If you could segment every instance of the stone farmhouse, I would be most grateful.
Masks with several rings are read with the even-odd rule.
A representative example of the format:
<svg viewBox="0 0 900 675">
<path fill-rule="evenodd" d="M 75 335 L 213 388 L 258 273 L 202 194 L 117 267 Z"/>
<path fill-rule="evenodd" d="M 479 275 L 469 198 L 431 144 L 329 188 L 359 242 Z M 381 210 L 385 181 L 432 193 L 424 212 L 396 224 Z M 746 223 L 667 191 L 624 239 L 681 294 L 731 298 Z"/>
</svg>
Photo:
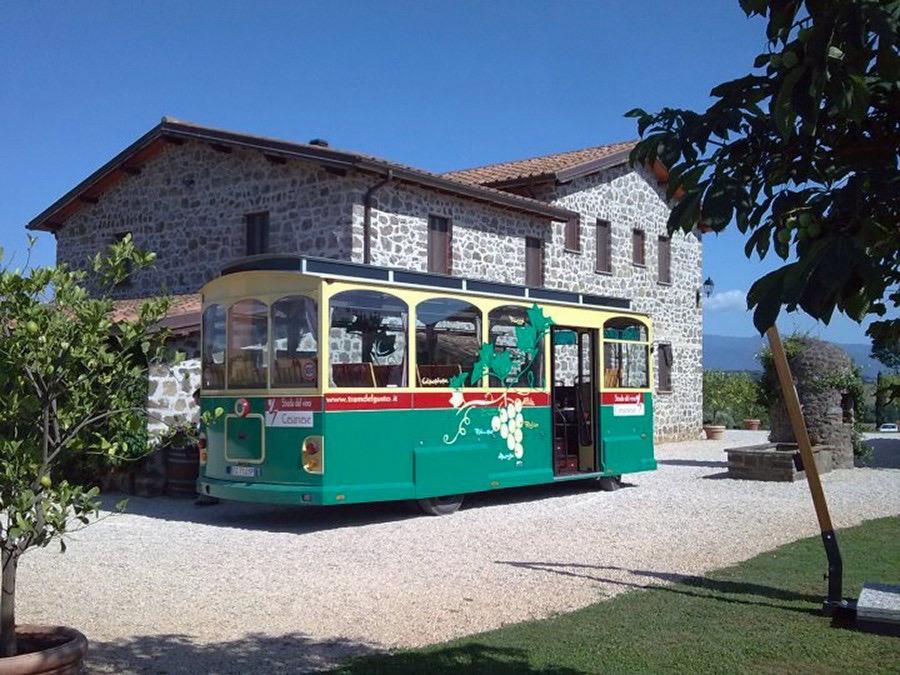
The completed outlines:
<svg viewBox="0 0 900 675">
<path fill-rule="evenodd" d="M 140 247 L 157 252 L 157 264 L 119 289 L 119 313 L 128 314 L 141 298 L 167 291 L 176 297 L 167 322 L 190 357 L 196 355 L 199 333 L 200 287 L 236 258 L 257 253 L 294 253 L 631 299 L 633 309 L 650 314 L 654 322 L 655 422 L 657 441 L 696 437 L 701 427 L 702 351 L 701 267 L 702 247 L 699 234 L 668 236 L 665 228 L 669 210 L 665 197 L 665 167 L 631 167 L 626 159 L 634 143 L 620 143 L 438 174 L 356 152 L 335 149 L 323 140 L 298 143 L 215 129 L 166 118 L 32 220 L 26 227 L 55 234 L 58 261 L 82 269 L 96 252 L 129 232 Z M 151 387 L 151 405 L 168 413 L 188 410 L 193 384 L 180 385 L 157 372 Z"/>
</svg>

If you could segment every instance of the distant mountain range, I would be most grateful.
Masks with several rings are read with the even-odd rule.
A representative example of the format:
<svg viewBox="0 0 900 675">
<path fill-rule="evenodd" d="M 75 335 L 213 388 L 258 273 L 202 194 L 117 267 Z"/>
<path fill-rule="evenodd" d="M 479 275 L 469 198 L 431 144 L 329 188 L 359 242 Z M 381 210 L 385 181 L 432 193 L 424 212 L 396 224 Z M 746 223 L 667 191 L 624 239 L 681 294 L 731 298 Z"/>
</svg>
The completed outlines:
<svg viewBox="0 0 900 675">
<path fill-rule="evenodd" d="M 767 342 L 764 338 L 750 337 L 738 337 L 715 335 L 703 335 L 703 369 L 737 371 L 762 371 L 755 356 Z M 874 380 L 879 370 L 884 370 L 880 363 L 869 356 L 870 345 L 863 343 L 836 343 L 840 348 L 844 349 L 860 368 L 864 379 Z"/>
</svg>

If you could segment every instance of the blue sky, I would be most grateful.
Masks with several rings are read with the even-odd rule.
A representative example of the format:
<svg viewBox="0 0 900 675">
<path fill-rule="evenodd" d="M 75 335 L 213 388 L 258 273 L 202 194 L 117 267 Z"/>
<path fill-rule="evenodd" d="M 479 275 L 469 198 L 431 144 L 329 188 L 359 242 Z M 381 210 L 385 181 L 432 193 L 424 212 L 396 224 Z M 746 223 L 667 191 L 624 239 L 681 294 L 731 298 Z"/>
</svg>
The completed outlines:
<svg viewBox="0 0 900 675">
<path fill-rule="evenodd" d="M 320 136 L 340 148 L 353 149 L 437 171 L 532 156 L 634 138 L 635 124 L 621 115 L 636 105 L 652 111 L 666 105 L 704 108 L 712 85 L 746 73 L 763 44 L 763 23 L 745 19 L 736 0 L 549 2 L 511 2 L 152 2 L 2 3 L 0 18 L 0 246 L 21 261 L 25 240 L 23 224 L 166 115 L 220 127 L 303 141 Z M 740 299 L 753 280 L 772 265 L 746 261 L 738 234 L 704 237 L 704 275 L 714 279 L 717 293 L 707 304 L 705 332 L 749 336 L 754 330 Z M 782 328 L 811 330 L 835 341 L 864 342 L 863 328 L 838 318 L 826 329 L 807 319 L 786 319 Z M 40 235 L 34 258 L 39 263 L 53 262 L 53 237 Z"/>
</svg>

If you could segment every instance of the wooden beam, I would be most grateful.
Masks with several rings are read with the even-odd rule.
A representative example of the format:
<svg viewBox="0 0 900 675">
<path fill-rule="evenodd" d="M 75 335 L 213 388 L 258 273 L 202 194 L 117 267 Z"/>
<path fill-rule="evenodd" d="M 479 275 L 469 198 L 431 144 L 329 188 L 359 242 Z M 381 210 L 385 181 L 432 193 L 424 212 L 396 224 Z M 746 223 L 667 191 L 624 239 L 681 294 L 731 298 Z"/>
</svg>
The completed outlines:
<svg viewBox="0 0 900 675">
<path fill-rule="evenodd" d="M 210 147 L 214 150 L 218 152 L 226 154 L 230 154 L 232 151 L 232 147 L 224 144 L 216 143 L 209 143 Z"/>
<path fill-rule="evenodd" d="M 128 175 L 135 176 L 140 174 L 142 170 L 141 167 L 125 165 L 119 168 Z"/>
<path fill-rule="evenodd" d="M 97 204 L 99 200 L 98 197 L 85 195 L 79 196 L 79 201 L 88 204 Z"/>
<path fill-rule="evenodd" d="M 766 331 L 781 389 L 782 395 L 789 417 L 794 437 L 797 442 L 828 560 L 828 598 L 825 604 L 826 614 L 832 614 L 845 608 L 846 604 L 842 597 L 842 562 L 819 473 L 816 465 L 811 443 L 797 391 L 783 345 L 777 327 L 773 326 Z"/>
</svg>

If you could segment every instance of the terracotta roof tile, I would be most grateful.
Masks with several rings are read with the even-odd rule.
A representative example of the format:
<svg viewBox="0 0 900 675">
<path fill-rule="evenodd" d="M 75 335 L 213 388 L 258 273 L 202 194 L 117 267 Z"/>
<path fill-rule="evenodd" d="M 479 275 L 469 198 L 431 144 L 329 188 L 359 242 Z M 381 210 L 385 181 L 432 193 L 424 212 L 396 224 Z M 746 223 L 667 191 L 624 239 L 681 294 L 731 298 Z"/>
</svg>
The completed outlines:
<svg viewBox="0 0 900 675">
<path fill-rule="evenodd" d="M 161 324 L 177 332 L 190 332 L 199 327 L 201 307 L 202 303 L 200 294 L 171 295 L 171 304 L 165 318 Z M 138 307 L 149 298 L 135 298 L 114 301 L 114 308 L 111 318 L 115 321 L 131 320 L 137 317 Z"/>
<path fill-rule="evenodd" d="M 628 141 L 558 153 L 515 161 L 494 164 L 443 173 L 444 177 L 485 186 L 539 178 L 554 178 L 562 171 L 570 171 L 597 161 L 630 151 L 637 141 Z"/>
</svg>

